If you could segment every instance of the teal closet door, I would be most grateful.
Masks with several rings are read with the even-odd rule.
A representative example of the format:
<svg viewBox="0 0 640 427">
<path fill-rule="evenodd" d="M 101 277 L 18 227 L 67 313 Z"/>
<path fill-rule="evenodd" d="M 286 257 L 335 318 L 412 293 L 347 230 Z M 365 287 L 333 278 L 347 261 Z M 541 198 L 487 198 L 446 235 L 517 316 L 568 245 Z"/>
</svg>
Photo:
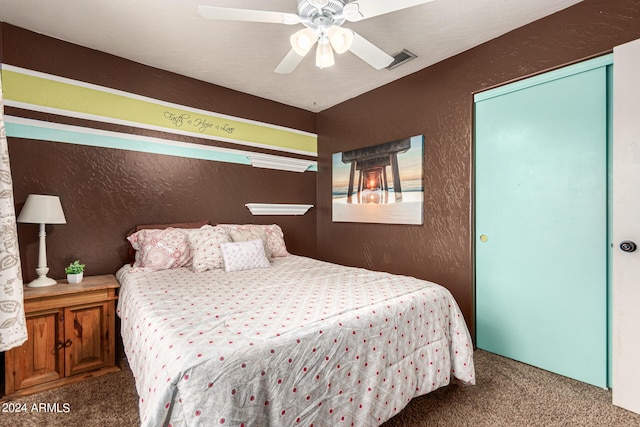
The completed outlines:
<svg viewBox="0 0 640 427">
<path fill-rule="evenodd" d="M 498 96 L 488 96 L 475 103 L 476 333 L 477 347 L 585 382 L 603 387 L 607 385 L 607 82 L 606 66 L 569 75 L 565 72 L 558 78 L 527 87 L 517 86 L 513 92 L 502 88 Z"/>
</svg>

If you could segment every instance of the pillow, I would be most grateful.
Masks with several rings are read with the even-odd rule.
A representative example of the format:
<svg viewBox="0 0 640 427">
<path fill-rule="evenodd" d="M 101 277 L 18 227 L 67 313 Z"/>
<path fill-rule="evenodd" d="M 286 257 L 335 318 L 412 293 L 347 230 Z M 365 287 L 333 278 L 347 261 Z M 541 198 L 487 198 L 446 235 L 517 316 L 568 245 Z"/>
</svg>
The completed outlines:
<svg viewBox="0 0 640 427">
<path fill-rule="evenodd" d="M 131 272 L 146 271 L 156 271 L 182 267 L 188 264 L 191 259 L 191 253 L 186 233 L 187 232 L 169 227 L 163 230 L 150 229 L 146 229 L 136 232 L 127 238 L 136 252 L 135 259 Z"/>
<path fill-rule="evenodd" d="M 247 224 L 243 225 L 229 224 L 220 224 L 218 225 L 228 230 L 252 230 L 256 229 L 265 231 L 267 239 L 267 248 L 270 253 L 271 257 L 282 257 L 290 255 L 287 250 L 282 229 L 276 224 L 267 225 Z"/>
<path fill-rule="evenodd" d="M 198 230 L 188 230 L 188 240 L 193 258 L 192 259 L 192 270 L 197 273 L 215 269 L 219 269 L 224 267 L 224 259 L 220 247 L 221 243 L 231 242 L 231 239 L 226 230 L 220 227 L 208 225 L 205 225 Z"/>
<path fill-rule="evenodd" d="M 225 271 L 228 272 L 247 270 L 258 268 L 265 268 L 270 266 L 270 262 L 266 255 L 262 239 L 256 239 L 247 241 L 221 243 L 220 246 L 224 260 Z"/>
<path fill-rule="evenodd" d="M 185 229 L 197 229 L 203 226 L 203 225 L 210 224 L 210 220 L 199 220 L 201 221 L 187 222 L 181 223 L 161 224 L 143 225 L 139 225 L 130 230 L 126 235 L 124 239 L 128 240 L 128 237 L 141 230 L 146 229 L 155 229 L 160 230 L 168 228 Z M 133 266 L 135 259 L 135 251 L 129 243 L 128 254 L 128 262 Z"/>
<path fill-rule="evenodd" d="M 267 236 L 267 243 L 269 248 L 271 252 L 272 257 L 284 257 L 289 255 L 286 246 L 284 239 L 284 235 L 282 229 L 276 224 L 272 224 L 263 226 Z"/>
<path fill-rule="evenodd" d="M 233 242 L 242 242 L 259 239 L 263 242 L 265 253 L 268 259 L 272 258 L 271 252 L 268 246 L 266 232 L 262 228 L 250 226 L 241 225 L 237 226 L 226 227 L 223 225 L 218 225 L 227 231 Z"/>
</svg>

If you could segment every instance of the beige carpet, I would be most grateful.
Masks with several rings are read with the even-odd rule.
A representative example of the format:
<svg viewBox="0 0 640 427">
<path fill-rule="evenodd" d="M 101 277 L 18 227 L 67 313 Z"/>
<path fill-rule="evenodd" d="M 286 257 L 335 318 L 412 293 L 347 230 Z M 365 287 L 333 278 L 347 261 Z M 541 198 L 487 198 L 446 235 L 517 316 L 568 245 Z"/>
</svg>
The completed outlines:
<svg viewBox="0 0 640 427">
<path fill-rule="evenodd" d="M 482 351 L 476 351 L 477 386 L 470 387 L 453 385 L 415 399 L 398 415 L 386 423 L 383 427 L 485 426 L 640 426 L 640 416 L 611 405 L 611 392 L 591 386 Z M 13 402 L 27 405 L 27 413 L 0 413 L 0 426 L 83 426 L 136 427 L 139 423 L 136 392 L 131 372 L 124 362 L 122 371 L 27 397 Z M 69 405 L 68 413 L 42 413 L 30 411 L 34 404 L 58 404 L 63 411 L 65 402 Z"/>
</svg>

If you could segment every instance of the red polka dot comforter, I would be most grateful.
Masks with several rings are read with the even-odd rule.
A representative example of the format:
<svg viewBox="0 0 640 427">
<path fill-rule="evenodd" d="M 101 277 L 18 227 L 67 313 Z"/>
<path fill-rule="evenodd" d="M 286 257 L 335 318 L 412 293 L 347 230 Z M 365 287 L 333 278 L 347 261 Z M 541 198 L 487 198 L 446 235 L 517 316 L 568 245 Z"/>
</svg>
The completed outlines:
<svg viewBox="0 0 640 427">
<path fill-rule="evenodd" d="M 117 274 L 121 287 L 118 306 L 126 355 L 136 380 L 142 426 L 377 426 L 397 413 L 413 398 L 449 384 L 452 376 L 466 383 L 475 384 L 472 342 L 461 312 L 449 291 L 437 284 L 409 277 L 341 266 L 292 255 L 274 260 L 271 267 L 230 273 L 219 270 L 196 273 L 184 268 L 153 272 L 129 273 L 130 267 L 125 265 Z"/>
</svg>

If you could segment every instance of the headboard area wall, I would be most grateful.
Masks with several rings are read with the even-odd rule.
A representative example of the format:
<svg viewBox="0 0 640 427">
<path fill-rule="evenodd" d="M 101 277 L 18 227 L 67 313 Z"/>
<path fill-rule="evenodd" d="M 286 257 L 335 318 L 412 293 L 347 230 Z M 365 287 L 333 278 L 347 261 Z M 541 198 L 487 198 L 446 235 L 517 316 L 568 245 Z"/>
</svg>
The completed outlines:
<svg viewBox="0 0 640 427">
<path fill-rule="evenodd" d="M 210 220 L 214 223 L 277 223 L 282 227 L 289 252 L 313 257 L 316 251 L 315 210 L 311 209 L 303 216 L 252 216 L 245 203 L 316 204 L 316 134 L 314 113 L 248 95 L 41 35 L 0 22 L 2 73 L 6 124 L 17 214 L 30 193 L 60 195 L 67 224 L 46 226 L 49 277 L 64 278 L 64 266 L 77 258 L 87 265 L 86 275 L 114 273 L 127 259 L 126 233 L 136 225 Z M 34 278 L 38 255 L 38 225 L 18 224 L 18 234 L 25 283 Z M 303 172 L 287 170 L 289 164 L 302 168 Z"/>
</svg>

